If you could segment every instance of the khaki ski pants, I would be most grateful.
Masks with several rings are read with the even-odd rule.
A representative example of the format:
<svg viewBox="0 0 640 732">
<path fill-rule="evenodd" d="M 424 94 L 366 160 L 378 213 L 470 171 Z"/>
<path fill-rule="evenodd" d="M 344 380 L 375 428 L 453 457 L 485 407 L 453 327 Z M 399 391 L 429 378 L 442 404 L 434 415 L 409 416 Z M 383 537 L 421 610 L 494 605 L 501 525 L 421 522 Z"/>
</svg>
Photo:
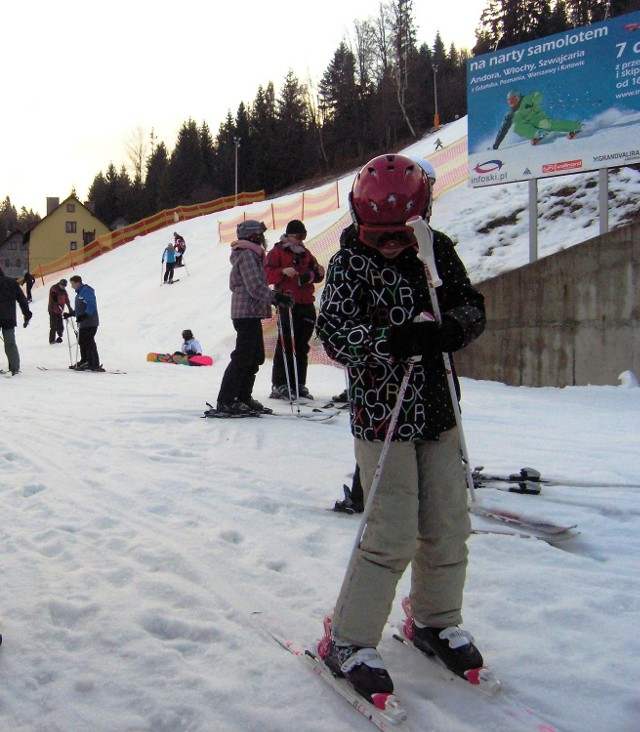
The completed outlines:
<svg viewBox="0 0 640 732">
<path fill-rule="evenodd" d="M 467 562 L 466 544 L 471 527 L 467 504 L 467 492 L 457 428 L 441 433 L 439 441 L 391 442 L 364 536 L 348 567 L 333 615 L 333 635 L 336 642 L 368 647 L 377 646 L 390 613 L 398 582 L 410 561 L 412 565 L 410 601 L 414 618 L 423 625 L 446 627 L 462 623 L 461 609 Z M 383 444 L 355 439 L 355 456 L 361 472 L 364 495 L 367 500 Z"/>
</svg>

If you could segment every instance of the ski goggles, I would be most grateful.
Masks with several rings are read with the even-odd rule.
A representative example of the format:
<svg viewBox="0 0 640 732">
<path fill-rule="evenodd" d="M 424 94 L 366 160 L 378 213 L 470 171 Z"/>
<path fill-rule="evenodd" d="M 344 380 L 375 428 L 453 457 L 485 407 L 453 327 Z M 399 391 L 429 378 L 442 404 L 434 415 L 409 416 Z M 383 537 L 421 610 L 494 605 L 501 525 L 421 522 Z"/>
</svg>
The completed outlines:
<svg viewBox="0 0 640 732">
<path fill-rule="evenodd" d="M 418 243 L 412 228 L 404 225 L 378 227 L 360 224 L 358 228 L 358 237 L 361 242 L 368 246 L 378 250 L 387 249 L 403 249 L 411 247 L 417 247 Z"/>
</svg>

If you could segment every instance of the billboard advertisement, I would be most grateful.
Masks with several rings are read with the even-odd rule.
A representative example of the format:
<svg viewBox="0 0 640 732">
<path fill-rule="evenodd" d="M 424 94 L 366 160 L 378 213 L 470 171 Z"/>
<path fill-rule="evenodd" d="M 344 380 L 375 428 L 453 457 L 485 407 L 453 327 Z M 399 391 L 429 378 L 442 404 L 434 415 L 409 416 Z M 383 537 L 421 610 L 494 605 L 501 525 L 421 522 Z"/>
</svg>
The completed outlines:
<svg viewBox="0 0 640 732">
<path fill-rule="evenodd" d="M 469 169 L 470 184 L 475 187 L 519 181 L 568 173 L 640 163 L 640 12 L 636 12 L 469 59 L 467 66 Z"/>
</svg>

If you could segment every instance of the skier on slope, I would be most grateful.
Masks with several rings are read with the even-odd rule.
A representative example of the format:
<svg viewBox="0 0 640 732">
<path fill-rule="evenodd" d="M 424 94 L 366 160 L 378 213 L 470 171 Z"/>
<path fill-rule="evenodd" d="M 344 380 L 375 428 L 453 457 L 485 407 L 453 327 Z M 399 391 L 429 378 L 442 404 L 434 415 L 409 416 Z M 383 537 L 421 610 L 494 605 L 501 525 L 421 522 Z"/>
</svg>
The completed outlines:
<svg viewBox="0 0 640 732">
<path fill-rule="evenodd" d="M 186 250 L 186 243 L 184 239 L 178 232 L 174 232 L 174 245 L 176 256 L 176 260 L 175 267 L 184 267 L 183 256 Z"/>
<path fill-rule="evenodd" d="M 49 344 L 62 343 L 64 330 L 63 325 L 63 313 L 66 306 L 68 313 L 72 310 L 69 298 L 66 290 L 67 282 L 66 278 L 61 280 L 50 287 L 48 303 L 48 310 L 50 323 L 49 338 Z"/>
<path fill-rule="evenodd" d="M 496 151 L 512 126 L 516 134 L 529 140 L 535 145 L 548 133 L 556 131 L 568 133 L 568 138 L 572 139 L 582 127 L 580 121 L 551 119 L 540 106 L 543 98 L 541 92 L 533 92 L 524 96 L 516 89 L 511 89 L 506 96 L 510 109 L 505 115 L 492 148 Z"/>
<path fill-rule="evenodd" d="M 264 266 L 266 243 L 264 234 L 266 227 L 262 221 L 246 220 L 237 225 L 237 240 L 232 243 L 230 259 L 232 265 L 229 282 L 232 293 L 231 316 L 236 335 L 236 343 L 223 377 L 217 400 L 217 411 L 230 416 L 254 416 L 265 411 L 265 407 L 251 396 L 257 373 L 265 358 L 264 340 L 261 321 L 271 316 L 271 306 L 293 307 L 293 298 L 283 293 L 275 292 L 268 287 Z"/>
<path fill-rule="evenodd" d="M 32 315 L 25 295 L 15 279 L 6 276 L 0 267 L 0 331 L 4 344 L 4 348 L 8 361 L 8 367 L 13 377 L 20 371 L 20 357 L 15 336 L 15 329 L 17 325 L 16 310 L 16 304 L 20 307 L 23 317 L 23 326 L 27 327 Z"/>
<path fill-rule="evenodd" d="M 485 326 L 484 297 L 473 288 L 448 236 L 434 233 L 435 258 L 443 283 L 438 292 L 444 321 L 413 322 L 417 316 L 432 309 L 424 267 L 417 255 L 417 240 L 406 222 L 411 216 L 427 216 L 431 198 L 428 177 L 412 159 L 399 155 L 381 155 L 364 166 L 354 180 L 350 200 L 354 223 L 345 232 L 343 247 L 331 259 L 319 310 L 317 332 L 329 356 L 347 367 L 350 379 L 351 424 L 365 497 L 369 494 L 398 391 L 410 358 L 420 356 L 413 369 L 364 534 L 350 561 L 336 605 L 324 661 L 336 675 L 345 677 L 363 697 L 393 692 L 393 682 L 376 649 L 391 608 L 399 579 L 407 565 L 412 562 L 410 602 L 416 626 L 413 643 L 422 650 L 436 653 L 450 669 L 459 675 L 484 663 L 479 651 L 460 627 L 470 528 L 465 477 L 461 459 L 461 448 L 442 353 L 461 349 L 481 335 Z"/>
<path fill-rule="evenodd" d="M 289 294 L 295 300 L 292 312 L 293 336 L 289 320 L 281 320 L 280 325 L 281 336 L 277 341 L 273 358 L 271 399 L 289 399 L 290 395 L 294 398 L 298 396 L 313 399 L 306 385 L 308 365 L 309 342 L 313 334 L 316 320 L 315 299 L 315 285 L 324 279 L 324 270 L 315 257 L 305 246 L 307 231 L 302 221 L 295 219 L 288 222 L 284 235 L 267 256 L 265 265 L 267 281 L 277 291 Z M 295 394 L 295 383 L 291 383 L 295 369 L 297 369 L 297 379 L 300 394 Z M 287 372 L 291 376 L 287 384 Z M 285 358 L 288 364 L 285 369 Z"/>
<path fill-rule="evenodd" d="M 176 253 L 174 244 L 169 243 L 163 252 L 162 257 L 162 263 L 165 263 L 165 269 L 163 281 L 166 284 L 173 284 L 174 270 L 176 263 Z"/>
<path fill-rule="evenodd" d="M 75 316 L 78 327 L 78 342 L 80 353 L 80 361 L 68 368 L 80 371 L 88 371 L 102 372 L 106 370 L 101 366 L 95 338 L 99 324 L 99 318 L 95 293 L 94 289 L 82 281 L 80 275 L 72 275 L 69 282 L 75 293 L 74 309 L 63 314 L 64 319 Z"/>
</svg>

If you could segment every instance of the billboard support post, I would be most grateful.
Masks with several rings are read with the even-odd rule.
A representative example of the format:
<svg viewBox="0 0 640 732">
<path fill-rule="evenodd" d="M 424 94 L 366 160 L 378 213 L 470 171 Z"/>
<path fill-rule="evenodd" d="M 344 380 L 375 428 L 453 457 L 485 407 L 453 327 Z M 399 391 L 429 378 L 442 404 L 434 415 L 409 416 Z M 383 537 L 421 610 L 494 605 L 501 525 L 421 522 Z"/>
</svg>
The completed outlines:
<svg viewBox="0 0 640 732">
<path fill-rule="evenodd" d="M 538 221 L 537 198 L 537 179 L 534 178 L 529 180 L 528 190 L 529 192 L 529 202 L 528 206 L 529 218 L 529 262 L 535 262 L 538 258 Z"/>
<path fill-rule="evenodd" d="M 601 235 L 607 233 L 609 229 L 608 214 L 608 168 L 601 168 L 599 171 L 599 231 Z"/>
</svg>

